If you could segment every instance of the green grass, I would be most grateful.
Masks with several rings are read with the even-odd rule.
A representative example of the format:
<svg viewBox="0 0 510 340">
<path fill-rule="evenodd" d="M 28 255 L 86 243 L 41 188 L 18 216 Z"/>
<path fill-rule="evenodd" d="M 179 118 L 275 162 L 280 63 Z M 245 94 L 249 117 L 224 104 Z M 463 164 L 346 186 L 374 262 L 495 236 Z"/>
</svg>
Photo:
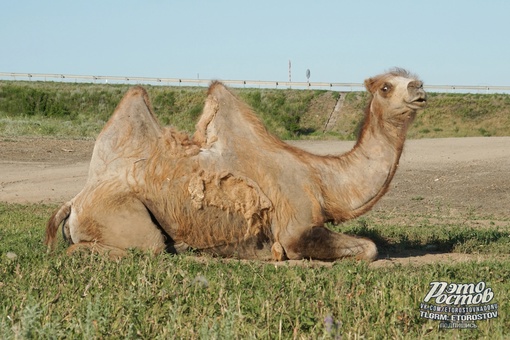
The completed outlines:
<svg viewBox="0 0 510 340">
<path fill-rule="evenodd" d="M 130 85 L 42 82 L 0 81 L 0 136 L 51 136 L 73 138 L 92 138 L 96 137 Z M 270 131 L 283 139 L 355 139 L 362 119 L 368 96 L 366 92 L 341 93 L 329 91 L 277 89 L 232 89 L 239 97 L 253 107 Z M 429 106 L 418 114 L 407 135 L 411 138 L 465 137 L 470 136 L 510 136 L 510 94 L 475 94 L 429 93 Z M 202 87 L 152 86 L 146 85 L 147 89 L 157 116 L 164 125 L 172 125 L 191 134 L 203 107 L 208 89 Z M 328 132 L 323 130 L 340 95 L 346 96 L 336 123 Z"/>
<path fill-rule="evenodd" d="M 42 242 L 45 223 L 55 206 L 41 205 L 21 205 L 0 203 L 0 339 L 57 338 L 89 339 L 100 338 L 273 339 L 305 338 L 310 339 L 357 338 L 381 339 L 454 338 L 505 338 L 510 326 L 510 268 L 507 261 L 496 255 L 479 262 L 429 264 L 417 267 L 407 266 L 373 268 L 362 262 L 340 261 L 330 267 L 314 265 L 306 260 L 304 266 L 277 266 L 266 263 L 219 259 L 189 254 L 174 256 L 166 254 L 156 256 L 134 251 L 118 262 L 86 253 L 66 257 L 63 241 L 54 254 L 47 254 Z M 376 216 L 350 222 L 340 228 L 350 233 L 371 236 L 386 252 L 401 249 L 416 249 L 436 243 L 446 252 L 487 247 L 489 253 L 496 249 L 498 254 L 510 254 L 509 234 L 510 226 L 502 228 L 491 227 L 480 229 L 420 222 L 413 228 L 395 226 Z M 494 301 L 499 303 L 499 317 L 490 321 L 479 321 L 477 330 L 438 330 L 438 322 L 419 318 L 419 306 L 428 291 L 431 280 L 464 283 L 485 281 L 495 294 Z"/>
</svg>

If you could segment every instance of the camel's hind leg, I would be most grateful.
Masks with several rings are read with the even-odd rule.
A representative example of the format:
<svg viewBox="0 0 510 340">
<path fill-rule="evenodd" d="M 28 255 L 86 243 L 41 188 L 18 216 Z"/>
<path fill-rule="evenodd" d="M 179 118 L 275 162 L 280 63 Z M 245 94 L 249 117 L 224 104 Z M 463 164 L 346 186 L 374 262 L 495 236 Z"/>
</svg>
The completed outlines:
<svg viewBox="0 0 510 340">
<path fill-rule="evenodd" d="M 313 227 L 304 232 L 298 239 L 294 239 L 294 242 L 290 242 L 286 245 L 285 240 L 281 240 L 283 248 L 285 249 L 286 254 L 289 259 L 295 259 L 308 258 L 320 260 L 327 260 L 329 261 L 348 257 L 352 257 L 361 260 L 372 261 L 377 258 L 377 246 L 370 240 L 363 238 L 356 237 L 334 232 L 322 226 L 317 227 Z"/>
<path fill-rule="evenodd" d="M 151 251 L 158 253 L 165 250 L 167 240 L 155 223 L 149 211 L 138 199 L 130 195 L 120 194 L 116 195 L 93 196 L 96 200 L 91 199 L 87 202 L 78 202 L 73 208 L 68 221 L 69 225 L 68 230 L 64 229 L 64 232 L 69 234 L 72 244 L 67 253 L 72 253 L 79 249 L 88 249 L 100 253 L 106 253 L 115 258 L 125 256 L 127 249 L 134 248 L 144 251 Z"/>
<path fill-rule="evenodd" d="M 123 249 L 115 247 L 105 245 L 95 242 L 82 242 L 71 245 L 66 252 L 68 256 L 74 253 L 86 250 L 92 253 L 107 254 L 112 259 L 119 259 L 127 255 L 127 252 Z"/>
</svg>

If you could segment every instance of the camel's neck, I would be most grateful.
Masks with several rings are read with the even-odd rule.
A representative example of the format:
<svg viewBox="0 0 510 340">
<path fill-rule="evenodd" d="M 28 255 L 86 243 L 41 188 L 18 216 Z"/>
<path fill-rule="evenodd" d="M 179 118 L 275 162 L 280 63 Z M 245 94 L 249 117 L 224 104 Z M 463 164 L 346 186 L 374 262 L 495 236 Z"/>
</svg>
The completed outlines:
<svg viewBox="0 0 510 340">
<path fill-rule="evenodd" d="M 327 170 L 322 169 L 321 174 L 323 182 L 326 215 L 332 220 L 341 221 L 357 217 L 369 210 L 386 192 L 395 173 L 401 155 L 407 127 L 395 127 L 386 123 L 378 121 L 372 116 L 368 115 L 358 142 L 351 151 L 341 156 L 329 158 L 326 166 Z"/>
</svg>

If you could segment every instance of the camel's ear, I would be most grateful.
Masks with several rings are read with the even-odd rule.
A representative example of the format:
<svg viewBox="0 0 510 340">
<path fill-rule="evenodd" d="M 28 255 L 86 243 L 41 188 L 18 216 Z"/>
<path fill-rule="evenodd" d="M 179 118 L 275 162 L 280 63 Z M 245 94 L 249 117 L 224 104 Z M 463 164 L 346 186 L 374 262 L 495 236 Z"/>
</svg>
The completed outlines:
<svg viewBox="0 0 510 340">
<path fill-rule="evenodd" d="M 365 80 L 364 83 L 365 88 L 371 93 L 373 94 L 374 93 L 376 88 L 375 85 L 377 81 L 377 78 L 369 78 Z"/>
</svg>

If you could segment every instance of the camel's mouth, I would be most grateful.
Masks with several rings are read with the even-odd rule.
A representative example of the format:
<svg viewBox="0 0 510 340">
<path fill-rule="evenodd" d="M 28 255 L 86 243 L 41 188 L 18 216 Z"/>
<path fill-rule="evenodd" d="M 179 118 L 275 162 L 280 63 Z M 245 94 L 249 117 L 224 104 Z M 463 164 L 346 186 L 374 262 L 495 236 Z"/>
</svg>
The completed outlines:
<svg viewBox="0 0 510 340">
<path fill-rule="evenodd" d="M 426 106 L 427 104 L 427 99 L 425 95 L 414 98 L 410 101 L 407 102 L 408 106 L 412 109 L 420 109 Z"/>
</svg>

